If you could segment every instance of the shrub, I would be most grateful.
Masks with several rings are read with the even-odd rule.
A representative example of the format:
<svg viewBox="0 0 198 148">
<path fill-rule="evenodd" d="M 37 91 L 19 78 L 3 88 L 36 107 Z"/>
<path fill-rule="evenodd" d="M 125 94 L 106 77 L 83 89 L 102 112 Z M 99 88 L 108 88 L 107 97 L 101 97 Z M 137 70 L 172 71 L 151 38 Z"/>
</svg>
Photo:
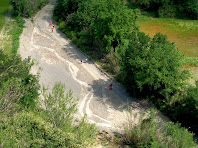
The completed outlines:
<svg viewBox="0 0 198 148">
<path fill-rule="evenodd" d="M 45 109 L 46 109 L 44 118 L 50 123 L 51 123 L 53 127 L 59 128 L 66 132 L 70 132 L 75 133 L 75 135 L 78 140 L 83 143 L 89 140 L 95 139 L 97 130 L 94 124 L 88 124 L 87 119 L 86 117 L 83 117 L 77 125 L 75 128 L 73 125 L 73 117 L 75 112 L 76 114 L 77 110 L 77 106 L 76 108 L 79 99 L 77 98 L 73 98 L 71 89 L 69 92 L 65 93 L 65 89 L 66 89 L 64 85 L 60 83 L 56 83 L 53 88 L 52 93 L 47 93 L 45 89 L 46 88 L 43 88 L 43 92 Z"/>
<path fill-rule="evenodd" d="M 25 112 L 23 113 L 14 114 L 16 115 L 13 117 L 6 117 L 0 120 L 0 143 L 1 147 L 70 147 L 75 148 L 81 147 L 81 143 L 76 139 L 74 134 L 70 133 L 67 133 L 57 128 L 52 128 L 50 124 L 45 122 L 43 119 L 36 115 L 32 113 Z"/>
<path fill-rule="evenodd" d="M 7 112 L 19 102 L 22 107 L 33 108 L 37 105 L 37 101 L 39 93 L 38 92 L 40 86 L 38 82 L 38 77 L 35 75 L 29 74 L 30 70 L 34 63 L 30 60 L 30 56 L 29 58 L 22 61 L 19 55 L 12 54 L 14 55 L 11 56 L 5 55 L 1 49 L 0 51 L 0 80 L 1 78 L 0 85 L 0 106 L 1 104 L 0 112 Z"/>
<path fill-rule="evenodd" d="M 65 28 L 66 27 L 66 23 L 63 21 L 59 23 L 59 27 L 61 30 Z"/>
<path fill-rule="evenodd" d="M 134 110 L 130 110 L 128 114 L 127 122 L 125 126 L 125 137 L 124 141 L 128 144 L 132 145 L 136 147 L 145 147 L 156 148 L 154 147 L 161 148 L 172 148 L 172 147 L 176 148 L 180 148 L 195 147 L 196 145 L 195 141 L 193 141 L 193 134 L 188 131 L 187 129 L 180 127 L 180 124 L 175 124 L 171 122 L 169 122 L 165 124 L 160 124 L 156 121 L 155 116 L 156 111 L 155 113 L 152 109 L 149 116 L 143 115 L 141 117 L 137 117 L 133 111 Z M 135 122 L 133 122 L 138 120 L 140 122 L 136 123 Z"/>
</svg>

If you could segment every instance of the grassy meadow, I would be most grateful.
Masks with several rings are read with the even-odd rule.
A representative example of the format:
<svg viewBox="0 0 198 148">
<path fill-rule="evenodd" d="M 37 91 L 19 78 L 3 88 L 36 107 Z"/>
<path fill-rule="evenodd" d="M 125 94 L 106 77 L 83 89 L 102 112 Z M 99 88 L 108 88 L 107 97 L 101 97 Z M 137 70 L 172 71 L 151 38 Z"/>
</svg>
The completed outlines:
<svg viewBox="0 0 198 148">
<path fill-rule="evenodd" d="M 8 11 L 11 6 L 10 3 L 9 5 L 10 0 L 0 0 L 0 32 L 3 27 L 5 23 L 5 15 L 7 11 Z"/>
<path fill-rule="evenodd" d="M 144 16 L 141 16 L 138 20 L 138 22 L 137 22 L 140 27 L 140 31 L 144 32 L 151 37 L 152 37 L 157 33 L 159 32 L 167 35 L 169 41 L 174 42 L 177 49 L 178 48 L 181 52 L 181 53 L 185 55 L 187 57 L 198 57 L 198 20 L 186 20 L 167 18 L 156 18 Z"/>
</svg>

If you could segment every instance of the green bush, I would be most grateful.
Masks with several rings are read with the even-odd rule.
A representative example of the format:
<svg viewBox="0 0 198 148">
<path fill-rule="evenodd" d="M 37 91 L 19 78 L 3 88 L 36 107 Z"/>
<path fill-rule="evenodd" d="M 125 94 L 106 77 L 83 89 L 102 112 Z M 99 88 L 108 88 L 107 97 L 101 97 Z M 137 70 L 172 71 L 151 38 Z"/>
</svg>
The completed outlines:
<svg viewBox="0 0 198 148">
<path fill-rule="evenodd" d="M 128 144 L 136 147 L 157 148 L 182 148 L 195 147 L 196 145 L 195 141 L 193 141 L 193 134 L 188 131 L 187 129 L 180 127 L 180 124 L 175 124 L 171 122 L 169 122 L 163 125 L 162 123 L 161 125 L 156 121 L 155 116 L 155 111 L 151 110 L 150 115 L 143 115 L 139 117 L 134 113 L 133 112 L 133 107 L 128 114 L 128 121 L 125 126 L 125 137 L 124 141 Z M 134 119 L 139 121 L 138 123 L 134 123 Z"/>
<path fill-rule="evenodd" d="M 30 70 L 34 63 L 31 60 L 29 56 L 29 58 L 22 61 L 20 56 L 14 54 L 9 56 L 4 54 L 2 50 L 0 50 L 0 80 L 1 78 L 0 85 L 0 102 L 6 102 L 6 104 L 0 104 L 5 106 L 0 108 L 0 112 L 9 112 L 10 108 L 14 107 L 18 102 L 22 107 L 32 108 L 36 107 L 39 94 L 38 91 L 40 87 L 39 83 L 38 82 L 38 77 L 35 75 L 29 74 Z"/>
<path fill-rule="evenodd" d="M 59 23 L 59 27 L 60 29 L 64 29 L 66 27 L 66 23 L 63 21 Z"/>
<path fill-rule="evenodd" d="M 64 85 L 60 83 L 56 83 L 58 84 L 55 84 L 51 93 L 46 92 L 45 88 L 43 89 L 44 103 L 45 109 L 46 109 L 44 118 L 50 123 L 51 123 L 53 127 L 59 128 L 66 132 L 73 133 L 75 133 L 76 138 L 81 142 L 83 143 L 89 140 L 90 141 L 96 137 L 96 132 L 97 130 L 94 124 L 88 124 L 87 119 L 86 117 L 83 117 L 77 125 L 77 128 L 73 126 L 73 119 L 74 115 L 77 111 L 77 106 L 76 108 L 79 99 L 77 98 L 73 98 L 72 92 L 71 90 L 69 91 L 65 94 L 66 89 Z"/>
<path fill-rule="evenodd" d="M 70 133 L 67 133 L 57 128 L 52 128 L 50 124 L 45 122 L 43 119 L 38 116 L 33 114 L 34 113 L 23 112 L 25 113 L 19 113 L 12 117 L 6 117 L 0 120 L 0 143 L 1 147 L 73 147 L 71 148 L 77 147 L 75 148 L 81 147 L 81 143 L 76 139 L 74 134 Z"/>
</svg>

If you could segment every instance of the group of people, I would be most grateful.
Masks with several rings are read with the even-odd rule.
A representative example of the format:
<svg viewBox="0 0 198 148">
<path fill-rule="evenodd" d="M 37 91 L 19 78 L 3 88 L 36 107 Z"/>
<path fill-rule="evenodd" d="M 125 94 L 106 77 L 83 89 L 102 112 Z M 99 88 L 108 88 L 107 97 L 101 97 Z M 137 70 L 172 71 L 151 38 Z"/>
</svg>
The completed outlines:
<svg viewBox="0 0 198 148">
<path fill-rule="evenodd" d="M 51 27 L 53 33 L 53 31 L 55 26 L 52 22 L 51 20 L 49 26 L 50 27 Z"/>
</svg>

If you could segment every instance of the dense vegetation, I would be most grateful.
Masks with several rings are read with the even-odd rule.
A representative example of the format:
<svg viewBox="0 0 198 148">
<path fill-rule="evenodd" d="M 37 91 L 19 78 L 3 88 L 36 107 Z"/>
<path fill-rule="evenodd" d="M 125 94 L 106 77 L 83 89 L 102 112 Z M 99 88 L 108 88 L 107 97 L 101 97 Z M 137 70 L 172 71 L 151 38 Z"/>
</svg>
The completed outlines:
<svg viewBox="0 0 198 148">
<path fill-rule="evenodd" d="M 11 0 L 11 4 L 12 4 L 15 15 L 25 17 L 31 17 L 33 15 L 40 9 L 50 1 L 48 0 Z"/>
<path fill-rule="evenodd" d="M 156 16 L 163 17 L 173 17 L 182 18 L 193 19 L 197 20 L 198 18 L 198 1 L 196 0 L 135 0 L 135 2 L 130 2 L 133 3 L 134 3 L 139 6 L 145 11 L 147 11 L 154 12 Z"/>
<path fill-rule="evenodd" d="M 138 31 L 138 26 L 136 25 L 137 11 L 128 9 L 122 1 L 116 0 L 89 0 L 85 1 L 75 0 L 58 0 L 55 10 L 55 17 L 59 22 L 60 27 L 72 40 L 75 43 L 84 50 L 105 54 L 112 53 L 113 57 L 119 61 L 120 71 L 118 77 L 121 82 L 123 82 L 131 93 L 141 96 L 146 96 L 153 100 L 159 108 L 170 115 L 173 119 L 183 121 L 183 119 L 193 121 L 197 124 L 198 98 L 198 84 L 194 87 L 187 84 L 185 80 L 188 78 L 188 72 L 179 70 L 181 69 L 182 56 L 175 48 L 173 44 L 167 41 L 166 36 L 160 34 L 156 34 L 153 39 Z M 51 93 L 47 92 L 44 87 L 42 93 L 45 99 L 42 103 L 45 108 L 40 108 L 38 100 L 40 86 L 38 82 L 38 75 L 33 75 L 29 73 L 33 63 L 29 57 L 23 61 L 16 53 L 19 44 L 19 36 L 23 27 L 23 21 L 18 17 L 19 31 L 14 39 L 16 44 L 13 44 L 13 54 L 7 55 L 0 49 L 0 137 L 0 147 L 82 147 L 87 145 L 96 135 L 96 129 L 94 125 L 87 124 L 86 116 L 74 125 L 72 123 L 74 114 L 77 110 L 76 106 L 79 98 L 73 98 L 71 90 L 65 94 L 66 87 L 60 83 L 56 84 Z M 155 123 L 152 117 L 141 121 L 139 125 L 126 129 L 126 143 L 131 143 L 136 146 L 149 147 L 158 147 L 162 146 L 179 147 L 194 146 L 193 135 L 185 129 L 173 124 L 167 124 L 162 130 L 158 131 L 158 124 Z M 32 5 L 39 1 L 21 1 L 13 0 L 12 3 L 18 16 L 31 17 L 38 9 Z"/>
<path fill-rule="evenodd" d="M 59 27 L 67 36 L 71 38 L 72 42 L 82 49 L 84 51 L 94 53 L 98 52 L 99 56 L 110 54 L 119 61 L 120 70 L 117 77 L 119 81 L 126 85 L 126 87 L 132 95 L 147 97 L 155 103 L 157 107 L 173 119 L 180 122 L 185 123 L 186 119 L 191 118 L 191 124 L 187 126 L 193 126 L 196 132 L 197 126 L 196 128 L 198 117 L 196 116 L 198 109 L 197 86 L 191 86 L 187 83 L 190 76 L 189 71 L 181 71 L 181 69 L 184 58 L 177 49 L 175 49 L 174 43 L 167 41 L 167 37 L 162 34 L 157 34 L 152 38 L 139 31 L 136 22 L 138 15 L 138 11 L 128 9 L 123 1 L 115 0 L 89 0 L 85 1 L 75 0 L 58 0 L 54 10 L 54 17 L 59 23 Z"/>
<path fill-rule="evenodd" d="M 133 113 L 133 112 L 132 108 L 129 108 L 127 119 L 128 122 L 125 125 L 125 135 L 124 142 L 130 145 L 132 145 L 132 147 L 136 147 L 157 148 L 173 148 L 171 147 L 178 148 L 183 148 L 194 147 L 196 146 L 192 139 L 193 139 L 193 134 L 188 132 L 188 130 L 184 128 L 181 128 L 180 124 L 177 123 L 175 124 L 171 122 L 164 123 L 162 127 L 162 123 L 158 122 L 155 117 L 157 112 L 156 111 L 152 109 L 149 114 L 150 115 L 145 115 L 144 113 L 140 113 L 140 117 L 137 117 L 137 115 Z"/>
</svg>

